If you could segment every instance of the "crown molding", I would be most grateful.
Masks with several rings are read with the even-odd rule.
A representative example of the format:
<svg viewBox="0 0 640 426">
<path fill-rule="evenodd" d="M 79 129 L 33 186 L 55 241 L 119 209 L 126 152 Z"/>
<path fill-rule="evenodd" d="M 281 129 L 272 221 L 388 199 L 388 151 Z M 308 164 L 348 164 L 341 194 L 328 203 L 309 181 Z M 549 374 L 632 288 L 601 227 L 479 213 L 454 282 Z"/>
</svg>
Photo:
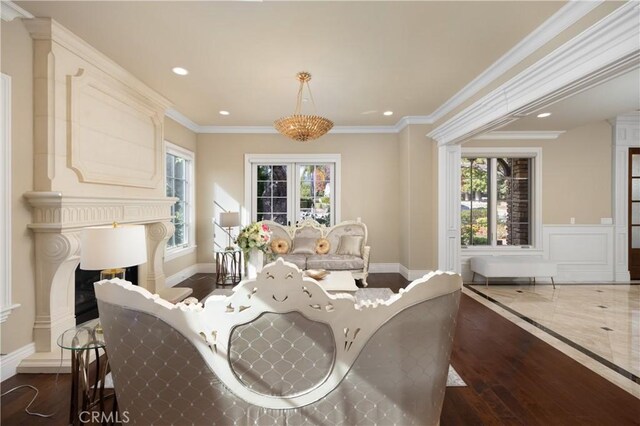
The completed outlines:
<svg viewBox="0 0 640 426">
<path fill-rule="evenodd" d="M 35 17 L 32 14 L 10 1 L 3 1 L 1 2 L 0 13 L 0 17 L 2 21 L 10 22 L 15 19 L 19 19 L 23 18 L 30 19 Z"/>
<path fill-rule="evenodd" d="M 191 120 L 186 116 L 173 108 L 170 108 L 165 111 L 165 115 L 194 132 L 200 134 L 274 134 L 278 132 L 271 126 L 201 126 Z M 406 126 L 413 124 L 432 124 L 434 121 L 431 116 L 404 116 L 395 125 L 389 126 L 334 126 L 329 133 L 336 134 L 387 134 L 398 133 L 403 130 Z"/>
<path fill-rule="evenodd" d="M 191 120 L 183 114 L 173 108 L 170 108 L 165 111 L 165 115 L 195 133 L 201 133 L 201 126 L 200 126 Z"/>
<path fill-rule="evenodd" d="M 640 47 L 637 41 L 640 37 L 639 12 L 637 2 L 628 2 L 514 77 L 477 101 L 429 133 L 428 136 L 438 141 L 439 145 L 459 143 L 481 133 L 497 128 L 535 112 L 554 103 L 615 77 L 640 65 Z"/>
<path fill-rule="evenodd" d="M 476 136 L 472 139 L 479 140 L 547 140 L 556 139 L 566 131 L 495 131 Z"/>
<path fill-rule="evenodd" d="M 561 33 L 599 5 L 604 0 L 584 1 L 575 1 L 570 1 L 531 33 L 523 39 L 462 89 L 443 104 L 431 114 L 435 121 L 440 119 L 467 100 L 483 88 Z"/>
</svg>

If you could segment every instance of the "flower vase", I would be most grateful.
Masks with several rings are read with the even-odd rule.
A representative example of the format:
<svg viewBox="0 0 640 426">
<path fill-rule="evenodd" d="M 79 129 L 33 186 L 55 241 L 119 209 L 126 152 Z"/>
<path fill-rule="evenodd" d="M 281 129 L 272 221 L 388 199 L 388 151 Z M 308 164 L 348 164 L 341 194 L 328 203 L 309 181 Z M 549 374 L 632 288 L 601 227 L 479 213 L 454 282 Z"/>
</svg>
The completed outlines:
<svg viewBox="0 0 640 426">
<path fill-rule="evenodd" d="M 245 279 L 251 279 L 256 278 L 258 273 L 261 272 L 264 262 L 264 253 L 260 250 L 254 248 L 249 251 L 247 256 L 245 256 Z"/>
</svg>

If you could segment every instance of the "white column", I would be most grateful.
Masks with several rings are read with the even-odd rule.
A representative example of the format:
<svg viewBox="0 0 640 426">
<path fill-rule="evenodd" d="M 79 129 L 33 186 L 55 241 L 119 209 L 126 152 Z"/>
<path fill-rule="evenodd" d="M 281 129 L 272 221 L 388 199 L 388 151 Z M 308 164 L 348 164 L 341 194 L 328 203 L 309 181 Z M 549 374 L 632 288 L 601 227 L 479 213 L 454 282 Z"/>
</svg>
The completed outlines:
<svg viewBox="0 0 640 426">
<path fill-rule="evenodd" d="M 449 271 L 461 272 L 460 251 L 460 216 L 459 212 L 460 200 L 460 169 L 461 149 L 460 145 L 438 146 L 438 269 Z"/>
<path fill-rule="evenodd" d="M 615 228 L 614 241 L 614 261 L 615 281 L 630 281 L 628 262 L 628 207 L 628 176 L 629 148 L 640 147 L 640 112 L 633 112 L 620 115 L 610 121 L 613 127 L 612 146 L 612 211 Z"/>
</svg>

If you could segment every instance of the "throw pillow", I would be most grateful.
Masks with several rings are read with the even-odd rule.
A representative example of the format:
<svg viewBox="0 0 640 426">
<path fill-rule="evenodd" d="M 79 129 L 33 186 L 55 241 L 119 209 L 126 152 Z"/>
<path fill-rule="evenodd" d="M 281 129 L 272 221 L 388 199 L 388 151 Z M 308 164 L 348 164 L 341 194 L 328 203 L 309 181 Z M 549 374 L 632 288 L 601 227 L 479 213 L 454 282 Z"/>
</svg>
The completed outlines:
<svg viewBox="0 0 640 426">
<path fill-rule="evenodd" d="M 321 238 L 316 241 L 315 252 L 318 254 L 326 254 L 329 252 L 330 248 L 330 242 L 325 238 Z"/>
<path fill-rule="evenodd" d="M 288 253 L 289 249 L 289 245 L 288 241 L 282 238 L 275 238 L 271 243 L 271 249 L 274 253 L 279 254 L 284 254 Z"/>
<path fill-rule="evenodd" d="M 294 254 L 315 254 L 315 248 L 316 238 L 305 238 L 299 237 L 301 238 L 294 238 L 293 243 L 293 247 L 291 253 Z"/>
<path fill-rule="evenodd" d="M 344 235 L 340 237 L 340 242 L 336 254 L 347 255 L 362 256 L 361 251 L 361 247 L 363 239 L 363 236 L 358 236 Z"/>
</svg>

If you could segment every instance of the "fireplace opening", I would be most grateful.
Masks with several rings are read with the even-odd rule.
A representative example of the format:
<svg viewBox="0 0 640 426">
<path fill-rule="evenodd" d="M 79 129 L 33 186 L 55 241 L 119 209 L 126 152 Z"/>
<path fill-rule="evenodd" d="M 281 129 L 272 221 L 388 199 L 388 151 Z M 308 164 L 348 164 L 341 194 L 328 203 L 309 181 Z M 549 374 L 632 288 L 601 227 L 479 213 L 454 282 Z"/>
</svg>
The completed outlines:
<svg viewBox="0 0 640 426">
<path fill-rule="evenodd" d="M 95 296 L 94 283 L 100 280 L 100 271 L 91 271 L 83 270 L 78 266 L 75 272 L 75 307 L 76 325 L 81 324 L 92 319 L 98 318 L 98 312 L 97 301 Z M 125 274 L 126 280 L 138 286 L 138 266 L 127 267 Z"/>
</svg>

